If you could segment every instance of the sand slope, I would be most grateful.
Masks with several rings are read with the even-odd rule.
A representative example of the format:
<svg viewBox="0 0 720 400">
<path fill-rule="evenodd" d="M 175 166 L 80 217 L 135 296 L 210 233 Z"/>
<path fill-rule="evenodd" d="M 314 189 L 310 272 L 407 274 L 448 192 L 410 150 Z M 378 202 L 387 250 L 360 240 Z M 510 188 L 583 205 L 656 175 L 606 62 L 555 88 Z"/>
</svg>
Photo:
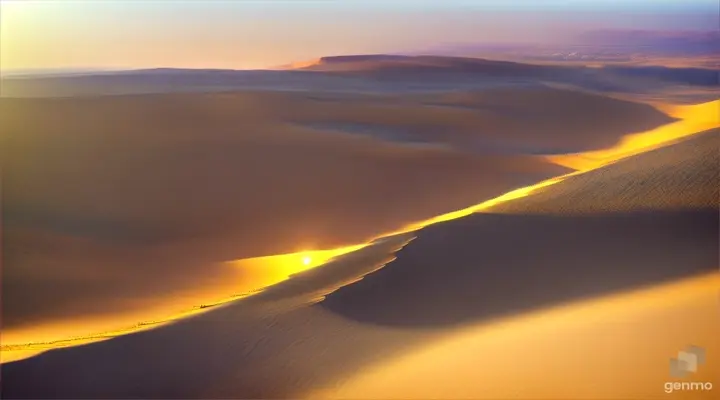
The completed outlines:
<svg viewBox="0 0 720 400">
<path fill-rule="evenodd" d="M 677 144 L 652 150 L 618 162 L 613 165 L 568 178 L 562 185 L 539 190 L 522 202 L 508 203 L 497 206 L 494 210 L 505 212 L 577 213 L 593 213 L 648 210 L 707 209 L 718 209 L 720 194 L 720 129 L 714 129 L 694 135 L 690 140 L 681 141 Z"/>
<path fill-rule="evenodd" d="M 516 200 L 517 207 L 431 226 L 419 231 L 416 238 L 397 253 L 397 260 L 377 271 L 409 237 L 392 238 L 283 283 L 261 294 L 159 329 L 114 338 L 105 342 L 59 350 L 3 366 L 3 398 L 173 397 L 256 398 L 328 397 L 361 398 L 504 398 L 588 398 L 599 393 L 606 398 L 663 398 L 669 358 L 689 343 L 704 346 L 711 355 L 720 350 L 713 344 L 720 328 L 716 316 L 718 276 L 713 276 L 657 288 L 652 285 L 717 270 L 717 208 L 703 206 L 713 174 L 696 174 L 696 165 L 713 165 L 716 154 L 696 150 L 717 139 L 717 130 L 657 151 L 619 161 L 574 182 L 570 179 L 547 188 L 540 197 L 575 186 L 588 199 L 574 202 L 574 213 L 533 212 L 532 197 Z M 624 203 L 634 204 L 646 199 L 656 207 L 648 211 L 616 204 L 599 211 L 592 200 L 606 193 L 623 193 Z M 714 357 L 696 378 L 705 381 L 719 370 Z M 625 188 L 615 174 L 653 183 Z M 648 291 L 634 294 L 627 291 L 650 285 Z M 675 167 L 646 169 L 649 165 L 671 165 Z M 668 203 L 653 198 L 664 196 L 674 200 Z M 702 157 L 700 162 L 674 162 Z"/>
</svg>

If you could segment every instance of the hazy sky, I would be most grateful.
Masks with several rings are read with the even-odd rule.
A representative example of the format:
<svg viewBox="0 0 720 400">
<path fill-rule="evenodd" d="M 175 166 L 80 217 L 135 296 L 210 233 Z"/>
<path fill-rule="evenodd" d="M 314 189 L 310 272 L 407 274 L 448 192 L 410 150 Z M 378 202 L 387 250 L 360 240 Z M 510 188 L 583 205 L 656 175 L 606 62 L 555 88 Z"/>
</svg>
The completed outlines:
<svg viewBox="0 0 720 400">
<path fill-rule="evenodd" d="M 419 50 L 444 44 L 463 43 L 528 41 L 551 41 L 571 38 L 573 32 L 602 28 L 670 29 L 718 29 L 718 0 L 367 0 L 201 0 L 195 1 L 151 0 L 37 0 L 0 0 L 0 68 L 4 70 L 16 69 L 117 67 L 122 68 L 165 67 L 256 68 L 279 65 L 329 55 Z"/>
</svg>

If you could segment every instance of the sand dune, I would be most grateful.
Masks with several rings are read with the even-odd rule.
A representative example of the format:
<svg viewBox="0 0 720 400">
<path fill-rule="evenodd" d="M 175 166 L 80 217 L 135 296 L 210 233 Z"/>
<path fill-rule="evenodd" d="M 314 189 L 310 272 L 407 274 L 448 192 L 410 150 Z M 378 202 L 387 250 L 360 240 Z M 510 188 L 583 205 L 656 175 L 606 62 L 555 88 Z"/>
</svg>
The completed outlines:
<svg viewBox="0 0 720 400">
<path fill-rule="evenodd" d="M 203 298 L 223 298 L 265 285 L 267 279 L 257 276 L 248 282 L 246 270 L 226 267 L 226 261 L 354 245 L 414 222 L 487 200 L 509 191 L 568 171 L 535 154 L 547 149 L 581 151 L 612 144 L 630 132 L 652 128 L 673 120 L 650 106 L 587 94 L 538 86 L 532 89 L 508 89 L 430 96 L 389 96 L 256 92 L 212 94 L 177 94 L 55 99 L 2 99 L 3 158 L 7 168 L 4 178 L 4 206 L 6 270 L 3 282 L 5 336 L 51 340 L 113 329 L 183 309 Z M 407 140 L 389 141 L 375 135 L 385 129 L 425 138 L 436 144 L 451 144 L 453 149 L 408 147 Z M 369 130 L 358 135 L 348 126 L 370 126 Z M 519 120 L 515 116 L 530 108 L 533 114 Z M 26 329 L 48 325 L 30 336 Z M 433 100 L 449 107 L 427 105 Z"/>
<path fill-rule="evenodd" d="M 414 235 L 390 238 L 285 281 L 260 294 L 157 329 L 117 337 L 104 342 L 51 351 L 37 357 L 3 365 L 3 398 L 173 397 L 178 398 L 287 398 L 320 396 L 350 398 L 496 398 L 587 398 L 599 393 L 608 398 L 663 397 L 669 358 L 688 344 L 702 345 L 713 355 L 719 327 L 716 319 L 718 234 L 716 205 L 705 202 L 714 189 L 712 166 L 717 154 L 704 150 L 718 139 L 716 130 L 646 154 L 637 155 L 549 186 L 539 193 L 473 216 L 424 228 Z M 585 194 L 568 212 L 560 199 L 578 190 Z M 718 363 L 712 358 L 696 379 L 705 380 L 717 373 Z M 592 198 L 602 199 L 618 192 L 623 195 L 600 211 Z M 653 184 L 628 186 L 620 177 Z M 653 206 L 648 210 L 634 206 L 645 199 Z M 543 205 L 558 201 L 560 214 Z M 397 259 L 383 269 L 377 269 L 396 253 Z M 710 393 L 675 393 L 680 397 L 692 394 L 709 398 Z M 665 286 L 666 282 L 691 277 L 689 281 Z M 513 382 L 527 382 L 523 389 Z"/>
<path fill-rule="evenodd" d="M 436 327 L 517 313 L 605 293 L 626 290 L 632 287 L 717 270 L 718 239 L 716 209 L 681 212 L 627 213 L 607 213 L 589 216 L 558 216 L 478 214 L 423 229 L 414 242 L 398 254 L 398 259 L 391 266 L 329 297 L 321 306 L 346 317 L 366 323 L 399 326 Z"/>
</svg>

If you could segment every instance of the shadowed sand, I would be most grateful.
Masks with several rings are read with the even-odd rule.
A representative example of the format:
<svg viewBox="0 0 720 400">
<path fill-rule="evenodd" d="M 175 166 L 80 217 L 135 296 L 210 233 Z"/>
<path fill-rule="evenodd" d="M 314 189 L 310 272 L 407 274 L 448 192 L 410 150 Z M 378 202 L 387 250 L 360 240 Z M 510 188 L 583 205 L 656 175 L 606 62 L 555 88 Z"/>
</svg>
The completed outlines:
<svg viewBox="0 0 720 400">
<path fill-rule="evenodd" d="M 351 398 L 521 398 L 638 397 L 663 398 L 669 359 L 689 343 L 705 347 L 711 357 L 719 351 L 713 340 L 718 335 L 717 306 L 717 204 L 703 205 L 717 188 L 716 153 L 695 150 L 717 145 L 717 129 L 661 149 L 624 159 L 585 174 L 571 176 L 530 196 L 479 214 L 422 229 L 414 235 L 395 236 L 284 281 L 259 294 L 153 330 L 117 337 L 103 342 L 57 350 L 3 366 L 3 398 L 123 398 L 134 397 L 193 398 L 285 398 L 321 396 Z M 569 190 L 585 193 L 574 202 L 572 212 L 549 212 L 534 203 Z M 593 204 L 606 193 L 623 193 L 618 202 L 600 210 Z M 697 377 L 701 382 L 719 371 L 717 358 L 712 358 Z M 614 176 L 619 174 L 639 184 L 628 186 Z M 666 286 L 666 282 L 699 275 L 704 276 Z M 698 165 L 709 165 L 710 172 L 698 174 Z M 659 196 L 675 199 L 669 203 L 652 199 Z M 651 208 L 641 208 L 642 199 L 648 199 Z M 645 170 L 657 164 L 673 167 Z M 394 257 L 398 258 L 385 268 L 377 269 Z M 523 389 L 511 382 L 526 382 Z"/>
<path fill-rule="evenodd" d="M 531 88 L 508 88 L 437 95 L 335 95 L 324 93 L 254 92 L 198 94 L 172 94 L 42 99 L 0 99 L 4 170 L 3 217 L 4 228 L 3 329 L 5 344 L 51 341 L 124 329 L 141 322 L 164 319 L 195 306 L 240 296 L 327 260 L 313 255 L 309 266 L 301 262 L 304 252 L 353 246 L 412 223 L 488 200 L 504 193 L 569 171 L 540 154 L 584 151 L 611 145 L 630 133 L 656 127 L 674 120 L 650 106 L 601 96 L 535 85 Z M 456 150 L 408 147 L 404 141 L 389 143 L 372 136 L 383 129 L 400 130 L 442 144 L 453 144 Z M 281 268 L 253 269 L 246 265 L 266 262 L 265 255 L 295 254 Z M 358 135 L 343 128 L 356 124 L 370 126 L 371 135 Z M 332 121 L 333 129 L 312 128 Z"/>
<path fill-rule="evenodd" d="M 333 388 L 310 392 L 304 397 L 315 399 L 510 399 L 665 399 L 669 397 L 685 399 L 714 399 L 719 371 L 716 339 L 720 331 L 718 291 L 720 275 L 716 274 L 700 277 L 535 312 L 512 318 L 464 326 L 439 338 L 431 338 L 400 356 L 392 356 Z M 671 377 L 668 362 L 689 344 L 704 346 L 708 359 L 694 375 L 681 379 Z M 668 391 L 668 384 L 710 381 L 713 390 Z"/>
</svg>

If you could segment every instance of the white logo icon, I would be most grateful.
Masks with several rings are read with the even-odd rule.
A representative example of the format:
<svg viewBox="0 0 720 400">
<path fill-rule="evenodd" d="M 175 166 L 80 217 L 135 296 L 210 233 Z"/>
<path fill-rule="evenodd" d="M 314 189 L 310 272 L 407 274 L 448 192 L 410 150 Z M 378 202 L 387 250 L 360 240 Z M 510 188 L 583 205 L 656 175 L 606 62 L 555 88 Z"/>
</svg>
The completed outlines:
<svg viewBox="0 0 720 400">
<path fill-rule="evenodd" d="M 688 346 L 687 348 L 679 352 L 677 357 L 670 360 L 670 374 L 675 377 L 683 377 L 691 373 L 697 372 L 698 366 L 703 364 L 705 361 L 705 350 L 698 346 Z"/>
</svg>

